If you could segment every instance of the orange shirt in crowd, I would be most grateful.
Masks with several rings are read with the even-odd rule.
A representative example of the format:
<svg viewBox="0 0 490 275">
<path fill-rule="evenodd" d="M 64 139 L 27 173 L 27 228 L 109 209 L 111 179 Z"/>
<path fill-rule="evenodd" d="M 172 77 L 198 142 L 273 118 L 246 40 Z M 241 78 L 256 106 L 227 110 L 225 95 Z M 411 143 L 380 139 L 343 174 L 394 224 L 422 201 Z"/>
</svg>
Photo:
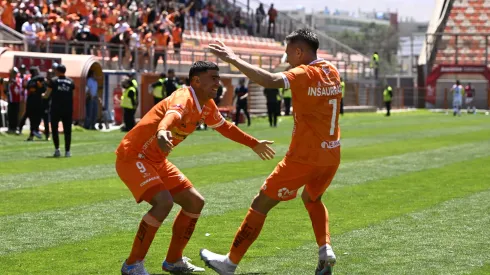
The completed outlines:
<svg viewBox="0 0 490 275">
<path fill-rule="evenodd" d="M 1 8 L 3 9 L 3 13 L 1 15 L 1 21 L 6 25 L 14 29 L 15 29 L 15 21 L 13 12 L 14 8 L 12 3 L 7 3 L 7 1 L 2 1 L 2 5 Z"/>
<path fill-rule="evenodd" d="M 168 45 L 167 42 L 169 38 L 169 34 L 167 32 L 163 33 L 158 32 L 153 35 L 153 38 L 155 42 L 156 49 L 166 49 L 167 45 Z"/>
<path fill-rule="evenodd" d="M 181 34 L 182 36 L 182 29 L 179 27 L 174 27 L 172 31 L 172 36 L 173 44 L 180 44 L 182 41 Z"/>
</svg>

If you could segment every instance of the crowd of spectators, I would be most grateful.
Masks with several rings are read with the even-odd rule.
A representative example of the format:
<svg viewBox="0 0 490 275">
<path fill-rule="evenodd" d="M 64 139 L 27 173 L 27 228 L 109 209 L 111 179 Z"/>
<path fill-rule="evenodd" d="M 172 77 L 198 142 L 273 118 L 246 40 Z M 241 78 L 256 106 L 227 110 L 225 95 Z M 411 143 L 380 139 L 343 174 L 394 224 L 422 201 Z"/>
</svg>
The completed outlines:
<svg viewBox="0 0 490 275">
<path fill-rule="evenodd" d="M 166 51 L 171 46 L 177 55 L 183 42 L 187 16 L 198 22 L 201 30 L 210 32 L 214 32 L 217 27 L 239 28 L 246 29 L 251 35 L 253 23 L 251 19 L 238 7 L 226 0 L 207 0 L 204 4 L 203 0 L 172 1 L 166 0 L 156 1 L 142 0 L 3 0 L 0 9 L 0 21 L 20 33 L 25 35 L 26 42 L 31 52 L 43 52 L 87 54 L 101 55 L 100 46 L 96 42 L 107 42 L 107 52 L 101 53 L 112 58 L 118 56 L 123 58 L 132 68 L 136 59 L 140 69 L 145 63 L 150 64 L 149 58 L 153 57 L 153 68 L 156 68 L 159 58 L 163 58 L 165 65 Z M 257 33 L 260 33 L 260 23 L 269 15 L 269 26 L 273 25 L 277 12 L 272 7 L 266 15 L 261 5 L 256 11 Z M 139 59 L 134 55 L 137 51 Z M 71 42 L 69 47 L 65 42 Z"/>
</svg>

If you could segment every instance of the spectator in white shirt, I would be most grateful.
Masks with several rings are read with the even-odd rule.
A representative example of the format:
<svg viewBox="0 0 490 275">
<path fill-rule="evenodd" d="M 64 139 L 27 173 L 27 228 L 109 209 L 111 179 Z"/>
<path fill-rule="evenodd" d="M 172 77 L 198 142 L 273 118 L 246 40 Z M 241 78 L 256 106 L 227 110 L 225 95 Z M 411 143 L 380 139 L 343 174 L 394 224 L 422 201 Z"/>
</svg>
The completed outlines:
<svg viewBox="0 0 490 275">
<path fill-rule="evenodd" d="M 22 32 L 25 36 L 25 39 L 28 45 L 28 51 L 33 52 L 35 52 L 37 47 L 36 46 L 36 41 L 37 37 L 36 32 L 37 34 L 36 24 L 33 17 L 29 15 L 28 20 L 28 21 L 23 24 L 22 27 Z"/>
</svg>

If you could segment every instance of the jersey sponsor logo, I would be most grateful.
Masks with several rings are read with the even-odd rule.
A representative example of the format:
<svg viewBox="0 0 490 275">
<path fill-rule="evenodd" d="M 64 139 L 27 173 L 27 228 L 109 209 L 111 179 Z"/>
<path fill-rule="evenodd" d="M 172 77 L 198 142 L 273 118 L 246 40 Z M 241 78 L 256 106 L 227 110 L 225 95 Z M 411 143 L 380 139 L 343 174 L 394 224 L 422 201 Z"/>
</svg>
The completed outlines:
<svg viewBox="0 0 490 275">
<path fill-rule="evenodd" d="M 324 148 L 332 149 L 340 146 L 340 141 L 338 140 L 336 141 L 323 141 L 321 144 L 321 148 L 326 149 Z"/>
<path fill-rule="evenodd" d="M 341 94 L 341 90 L 339 86 L 337 85 L 333 86 L 327 87 L 309 87 L 308 90 L 308 96 L 332 96 L 336 95 Z"/>
<path fill-rule="evenodd" d="M 145 143 L 142 148 L 142 152 L 144 153 L 148 148 L 155 138 L 155 137 L 153 134 Z"/>
<path fill-rule="evenodd" d="M 290 190 L 286 188 L 282 188 L 278 190 L 278 196 L 279 198 L 284 199 L 292 196 L 295 195 L 296 191 L 297 190 L 291 190 L 290 192 Z"/>
<path fill-rule="evenodd" d="M 155 176 L 150 178 L 149 178 L 144 181 L 140 184 L 140 187 L 142 187 L 152 181 L 160 179 L 160 176 Z"/>
</svg>

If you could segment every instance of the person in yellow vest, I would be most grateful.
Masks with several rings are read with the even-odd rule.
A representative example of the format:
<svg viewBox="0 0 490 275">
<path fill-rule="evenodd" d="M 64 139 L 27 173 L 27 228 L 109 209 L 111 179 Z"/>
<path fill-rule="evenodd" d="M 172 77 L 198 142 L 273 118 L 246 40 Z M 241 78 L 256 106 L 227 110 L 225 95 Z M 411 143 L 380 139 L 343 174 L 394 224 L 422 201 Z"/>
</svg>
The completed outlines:
<svg viewBox="0 0 490 275">
<path fill-rule="evenodd" d="M 281 91 L 282 97 L 284 100 L 285 116 L 289 116 L 291 107 L 291 97 L 292 99 L 291 89 L 289 89 L 281 88 Z"/>
<path fill-rule="evenodd" d="M 340 77 L 340 87 L 342 95 L 341 102 L 340 110 L 340 114 L 343 115 L 344 113 L 344 102 L 343 98 L 344 100 L 345 88 L 345 82 L 344 82 L 342 77 Z"/>
<path fill-rule="evenodd" d="M 374 69 L 375 78 L 376 80 L 378 79 L 379 63 L 379 56 L 377 52 L 374 52 L 372 56 L 371 64 L 371 68 Z"/>
<path fill-rule="evenodd" d="M 125 125 L 122 131 L 128 132 L 136 125 L 135 118 L 135 113 L 138 105 L 137 94 L 137 88 L 133 84 L 131 79 L 125 79 L 121 85 L 124 89 L 123 93 L 121 97 L 121 107 L 123 108 L 124 118 L 124 123 Z"/>
<path fill-rule="evenodd" d="M 164 98 L 166 97 L 166 87 L 164 84 L 164 83 L 166 80 L 166 74 L 161 72 L 160 77 L 155 83 L 151 84 L 153 99 L 154 97 L 154 106 Z"/>
<path fill-rule="evenodd" d="M 383 93 L 383 98 L 386 108 L 387 111 L 386 116 L 390 116 L 391 107 L 391 103 L 393 95 L 392 88 L 391 86 L 387 84 Z"/>
</svg>

